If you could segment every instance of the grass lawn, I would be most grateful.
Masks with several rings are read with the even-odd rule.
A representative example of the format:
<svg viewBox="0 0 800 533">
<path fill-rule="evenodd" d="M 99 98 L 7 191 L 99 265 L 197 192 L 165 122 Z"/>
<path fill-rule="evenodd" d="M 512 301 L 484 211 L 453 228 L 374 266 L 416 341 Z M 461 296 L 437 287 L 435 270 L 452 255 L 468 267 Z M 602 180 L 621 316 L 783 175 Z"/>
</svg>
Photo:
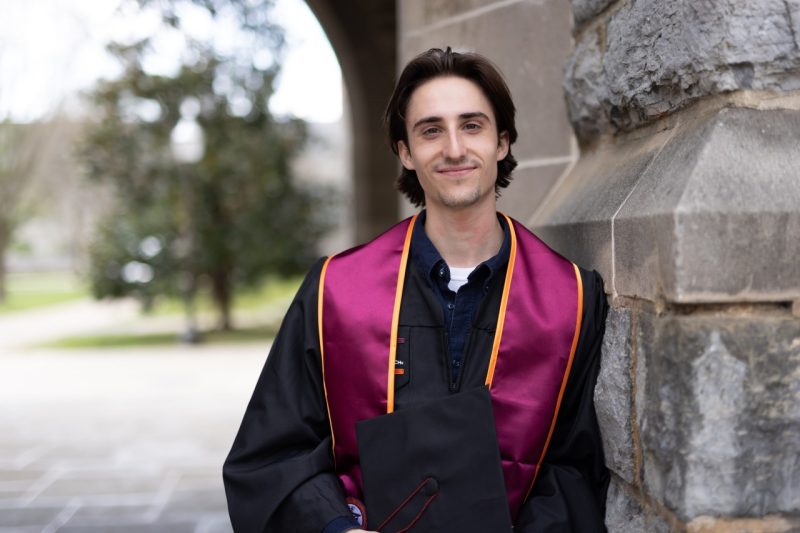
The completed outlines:
<svg viewBox="0 0 800 533">
<path fill-rule="evenodd" d="M 87 289 L 76 275 L 70 272 L 37 272 L 33 273 L 8 273 L 6 280 L 7 296 L 6 301 L 0 304 L 0 314 L 26 310 L 87 298 L 89 294 Z"/>
<path fill-rule="evenodd" d="M 180 342 L 179 333 L 152 333 L 150 334 L 126 334 L 73 336 L 40 345 L 41 347 L 62 349 L 79 348 L 120 348 L 136 346 L 153 346 L 174 345 Z M 201 343 L 206 344 L 221 344 L 239 342 L 267 341 L 273 338 L 276 333 L 276 327 L 270 326 L 257 326 L 259 327 L 243 328 L 230 331 L 210 331 L 201 333 Z"/>
<path fill-rule="evenodd" d="M 283 303 L 289 301 L 297 291 L 302 281 L 303 277 L 295 277 L 287 279 L 273 278 L 267 278 L 257 287 L 240 289 L 236 291 L 233 308 L 234 312 L 257 309 Z M 150 314 L 160 316 L 183 314 L 184 310 L 184 303 L 180 298 L 172 297 L 158 297 Z M 209 290 L 199 290 L 195 305 L 197 311 L 203 313 L 213 313 L 215 309 Z"/>
<path fill-rule="evenodd" d="M 300 277 L 288 279 L 270 278 L 257 287 L 238 291 L 235 298 L 233 313 L 264 314 L 265 323 L 250 327 L 238 328 L 232 331 L 209 330 L 200 333 L 202 344 L 269 341 L 276 334 L 279 320 L 302 281 Z M 88 335 L 70 336 L 40 345 L 49 348 L 118 348 L 134 346 L 143 346 L 174 345 L 181 342 L 180 337 L 183 331 L 177 330 L 173 332 L 141 333 L 119 333 L 107 334 L 100 332 Z M 163 297 L 156 300 L 154 308 L 146 315 L 150 318 L 166 317 L 182 315 L 184 311 L 183 303 L 180 299 Z M 196 306 L 198 314 L 207 315 L 215 312 L 210 295 L 206 292 L 201 291 L 198 296 Z"/>
</svg>

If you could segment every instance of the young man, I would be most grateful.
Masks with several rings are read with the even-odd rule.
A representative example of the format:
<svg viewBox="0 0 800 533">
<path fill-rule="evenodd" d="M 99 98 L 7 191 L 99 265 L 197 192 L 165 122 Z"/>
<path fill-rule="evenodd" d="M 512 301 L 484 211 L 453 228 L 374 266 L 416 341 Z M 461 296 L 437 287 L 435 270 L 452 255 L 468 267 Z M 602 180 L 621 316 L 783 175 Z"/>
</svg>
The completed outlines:
<svg viewBox="0 0 800 533">
<path fill-rule="evenodd" d="M 605 494 L 608 481 L 592 399 L 607 308 L 601 279 L 560 257 L 518 223 L 495 211 L 498 191 L 509 184 L 515 163 L 510 150 L 516 138 L 514 107 L 507 86 L 493 64 L 477 54 L 458 53 L 434 48 L 412 60 L 400 76 L 386 113 L 390 141 L 403 166 L 398 188 L 424 210 L 368 243 L 319 262 L 307 276 L 277 336 L 223 471 L 230 513 L 236 532 L 449 531 L 545 531 L 603 531 Z"/>
</svg>

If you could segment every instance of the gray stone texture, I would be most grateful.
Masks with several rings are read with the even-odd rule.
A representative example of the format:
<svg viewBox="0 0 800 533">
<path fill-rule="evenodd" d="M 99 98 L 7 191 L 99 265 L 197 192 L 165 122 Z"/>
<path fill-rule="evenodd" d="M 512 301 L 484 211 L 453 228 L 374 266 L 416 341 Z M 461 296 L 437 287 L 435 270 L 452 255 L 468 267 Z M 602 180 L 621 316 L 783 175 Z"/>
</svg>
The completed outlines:
<svg viewBox="0 0 800 533">
<path fill-rule="evenodd" d="M 800 1 L 796 0 L 721 0 L 713 2 L 638 0 L 627 2 L 613 12 L 600 28 L 583 34 L 567 67 L 564 84 L 570 118 L 580 139 L 586 141 L 609 129 L 625 130 L 656 120 L 702 97 L 744 89 L 787 91 L 800 90 L 800 34 L 797 30 L 800 17 Z"/>
<path fill-rule="evenodd" d="M 646 361 L 646 381 L 643 402 L 644 408 L 641 431 L 645 491 L 686 521 L 702 515 L 752 517 L 783 513 L 791 515 L 800 511 L 800 382 L 800 324 L 786 309 L 757 308 L 704 313 L 700 310 L 685 315 L 656 317 L 639 315 L 637 358 Z"/>
<path fill-rule="evenodd" d="M 795 533 L 800 532 L 800 517 L 775 516 L 774 515 L 756 519 L 750 518 L 721 518 L 706 516 L 696 518 L 686 525 L 687 533 Z"/>
<path fill-rule="evenodd" d="M 526 168 L 515 170 L 513 174 L 513 179 L 508 188 L 501 190 L 501 196 L 498 200 L 498 209 L 520 221 L 527 221 L 535 209 L 542 201 L 548 192 L 558 179 L 566 170 L 567 164 L 558 164 L 532 168 Z"/>
<path fill-rule="evenodd" d="M 609 532 L 618 533 L 670 533 L 672 530 L 667 522 L 633 496 L 625 486 L 617 478 L 612 478 L 607 497 L 605 523 Z"/>
<path fill-rule="evenodd" d="M 567 74 L 563 82 L 563 87 L 566 97 L 568 116 L 578 138 L 587 141 L 611 129 L 611 125 L 608 111 L 609 89 L 603 65 L 603 40 L 600 32 L 596 29 L 587 33 L 576 44 L 576 49 L 570 59 L 566 69 Z"/>
<path fill-rule="evenodd" d="M 401 32 L 417 31 L 427 26 L 433 25 L 452 17 L 464 15 L 476 9 L 488 10 L 495 6 L 502 6 L 508 2 L 503 2 L 479 0 L 397 0 L 400 26 Z"/>
<path fill-rule="evenodd" d="M 606 466 L 628 483 L 634 483 L 635 474 L 634 449 L 633 445 L 631 411 L 634 389 L 631 376 L 632 357 L 631 334 L 631 310 L 623 308 L 616 309 L 611 308 L 608 315 L 603 343 L 601 368 L 594 393 L 594 402 L 602 437 Z"/>
<path fill-rule="evenodd" d="M 588 22 L 617 0 L 572 0 L 573 14 L 576 26 L 580 26 L 587 22 Z"/>
<path fill-rule="evenodd" d="M 537 234 L 561 253 L 584 267 L 596 269 L 602 274 L 608 291 L 613 291 L 612 221 L 618 210 L 647 168 L 658 149 L 661 139 L 657 137 L 653 139 L 633 140 L 618 152 L 612 148 L 605 150 L 584 153 L 567 178 L 551 192 L 531 221 Z"/>
<path fill-rule="evenodd" d="M 532 222 L 538 234 L 563 254 L 601 272 L 615 295 L 684 302 L 790 301 L 800 297 L 800 210 L 800 189 L 797 185 L 797 170 L 800 166 L 800 112 L 785 110 L 762 111 L 740 108 L 726 108 L 689 117 L 668 129 L 650 134 L 632 135 L 626 140 L 585 153 L 578 165 L 551 196 Z"/>
<path fill-rule="evenodd" d="M 499 8 L 486 11 L 477 16 L 462 17 L 461 2 L 440 2 L 432 15 L 422 17 L 423 22 L 430 24 L 434 19 L 437 24 L 433 27 L 426 26 L 418 31 L 405 32 L 401 37 L 401 65 L 429 48 L 445 46 L 482 53 L 495 62 L 505 76 L 517 107 L 517 126 L 519 138 L 512 151 L 519 161 L 539 158 L 562 157 L 570 154 L 573 132 L 567 118 L 562 86 L 563 70 L 572 47 L 570 29 L 571 24 L 569 4 L 565 2 L 521 2 L 499 4 Z M 426 2 L 405 2 L 400 10 L 404 17 L 418 19 L 416 12 L 430 13 Z M 413 6 L 409 13 L 403 8 L 407 5 Z M 412 27 L 418 23 L 407 22 Z"/>
</svg>

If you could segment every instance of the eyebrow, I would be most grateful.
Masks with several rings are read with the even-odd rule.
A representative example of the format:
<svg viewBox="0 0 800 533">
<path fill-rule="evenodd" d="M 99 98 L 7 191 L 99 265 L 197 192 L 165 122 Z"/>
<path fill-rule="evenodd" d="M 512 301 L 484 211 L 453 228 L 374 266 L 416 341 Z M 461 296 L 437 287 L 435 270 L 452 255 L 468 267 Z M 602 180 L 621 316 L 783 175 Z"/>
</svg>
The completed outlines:
<svg viewBox="0 0 800 533">
<path fill-rule="evenodd" d="M 441 122 L 443 119 L 439 116 L 429 116 L 418 120 L 413 124 L 412 131 L 416 130 L 419 126 L 428 124 Z M 468 120 L 476 118 L 481 118 L 489 122 L 489 117 L 483 112 L 476 111 L 474 112 L 468 112 L 459 114 L 459 119 L 464 120 Z"/>
</svg>

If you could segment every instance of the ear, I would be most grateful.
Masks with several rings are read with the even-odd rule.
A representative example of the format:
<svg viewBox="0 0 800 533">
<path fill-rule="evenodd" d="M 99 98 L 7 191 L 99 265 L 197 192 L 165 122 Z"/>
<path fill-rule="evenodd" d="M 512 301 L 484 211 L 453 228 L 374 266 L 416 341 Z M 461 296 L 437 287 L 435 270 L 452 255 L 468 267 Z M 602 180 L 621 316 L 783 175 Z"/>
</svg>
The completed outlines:
<svg viewBox="0 0 800 533">
<path fill-rule="evenodd" d="M 404 167 L 408 170 L 415 170 L 414 164 L 408 147 L 404 141 L 400 140 L 397 142 L 398 154 L 401 162 Z"/>
<path fill-rule="evenodd" d="M 497 161 L 501 161 L 507 156 L 509 149 L 509 136 L 507 131 L 504 131 L 499 134 L 498 138 L 497 157 Z"/>
</svg>

